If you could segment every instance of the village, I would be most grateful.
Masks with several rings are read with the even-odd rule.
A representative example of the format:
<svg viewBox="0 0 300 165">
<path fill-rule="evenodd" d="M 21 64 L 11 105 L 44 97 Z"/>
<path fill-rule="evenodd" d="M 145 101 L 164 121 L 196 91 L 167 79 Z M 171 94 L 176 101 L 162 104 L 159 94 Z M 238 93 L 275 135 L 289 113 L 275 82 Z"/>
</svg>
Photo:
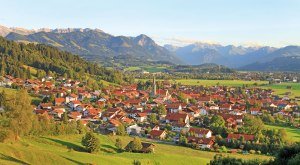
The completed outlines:
<svg viewBox="0 0 300 165">
<path fill-rule="evenodd" d="M 27 79 L 25 80 L 6 75 L 1 79 L 1 87 L 12 88 L 26 88 L 28 92 L 32 95 L 38 96 L 43 101 L 33 108 L 33 112 L 38 115 L 42 115 L 54 121 L 61 121 L 66 115 L 69 121 L 80 121 L 95 132 L 103 134 L 108 134 L 113 135 L 120 134 L 120 130 L 125 130 L 125 134 L 131 136 L 136 136 L 162 142 L 173 144 L 180 144 L 194 148 L 204 150 L 212 150 L 220 147 L 222 142 L 224 146 L 232 147 L 232 152 L 236 152 L 236 149 L 245 150 L 241 145 L 232 146 L 228 146 L 229 143 L 238 140 L 243 141 L 243 144 L 250 143 L 257 143 L 262 140 L 258 138 L 257 131 L 250 131 L 246 129 L 245 117 L 267 116 L 272 118 L 276 116 L 285 121 L 292 121 L 300 116 L 300 112 L 298 104 L 290 100 L 289 97 L 280 97 L 272 93 L 272 90 L 248 87 L 236 87 L 214 86 L 209 87 L 172 84 L 168 81 L 156 82 L 155 77 L 150 81 L 148 89 L 141 89 L 141 84 L 135 84 L 123 86 L 110 86 L 97 90 L 93 90 L 85 85 L 86 83 L 61 77 L 55 78 L 47 76 L 41 80 L 35 79 Z M 143 142 L 143 146 L 152 146 Z M 293 125 L 297 127 L 300 125 Z M 247 147 L 251 149 L 254 147 Z"/>
</svg>

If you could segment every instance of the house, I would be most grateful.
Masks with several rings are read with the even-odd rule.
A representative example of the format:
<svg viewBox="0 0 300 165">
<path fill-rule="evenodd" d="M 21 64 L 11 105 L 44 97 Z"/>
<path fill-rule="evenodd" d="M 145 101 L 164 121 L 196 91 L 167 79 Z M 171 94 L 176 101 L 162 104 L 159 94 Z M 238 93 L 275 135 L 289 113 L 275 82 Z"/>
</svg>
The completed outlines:
<svg viewBox="0 0 300 165">
<path fill-rule="evenodd" d="M 189 130 L 190 126 L 190 124 L 189 123 L 185 123 L 182 122 L 178 123 L 173 123 L 171 124 L 172 128 L 172 131 L 179 132 L 184 131 L 182 132 L 187 132 Z"/>
<path fill-rule="evenodd" d="M 173 104 L 169 104 L 166 106 L 166 110 L 170 113 L 177 113 L 182 110 L 182 106 L 179 102 L 179 104 L 177 103 L 175 104 L 174 102 Z"/>
<path fill-rule="evenodd" d="M 232 108 L 231 104 L 223 104 L 220 106 L 220 110 L 227 111 L 231 111 L 232 109 Z"/>
<path fill-rule="evenodd" d="M 81 113 L 74 111 L 76 112 L 70 112 L 68 115 L 70 119 L 71 121 L 72 119 L 77 121 L 77 120 L 81 119 L 82 115 Z"/>
<path fill-rule="evenodd" d="M 188 132 L 188 133 L 193 134 L 193 136 L 201 138 L 203 137 L 206 138 L 210 138 L 212 135 L 212 131 L 208 129 L 200 128 L 193 128 L 191 127 Z"/>
<path fill-rule="evenodd" d="M 75 101 L 71 101 L 69 104 L 70 108 L 73 110 L 75 110 L 76 107 L 82 104 L 81 103 L 79 100 L 73 100 Z"/>
<path fill-rule="evenodd" d="M 253 115 L 262 115 L 261 109 L 259 108 L 250 108 L 250 114 Z"/>
<path fill-rule="evenodd" d="M 214 144 L 215 143 L 214 138 L 210 137 L 211 138 L 205 138 L 201 137 L 203 138 L 197 137 L 189 137 L 187 138 L 188 142 L 188 143 L 192 143 L 196 144 L 197 148 L 206 149 L 210 149 Z"/>
<path fill-rule="evenodd" d="M 131 152 L 147 153 L 153 153 L 154 151 L 155 145 L 151 143 L 141 142 L 142 146 L 142 149 L 137 151 L 135 151 L 131 150 L 131 148 L 133 141 L 130 141 L 125 148 L 126 151 Z"/>
<path fill-rule="evenodd" d="M 231 140 L 233 139 L 238 140 L 242 138 L 246 141 L 254 141 L 255 140 L 255 136 L 254 135 L 242 134 L 235 134 L 229 133 L 227 137 L 227 142 L 233 141 Z"/>
<path fill-rule="evenodd" d="M 65 100 L 65 98 L 55 98 L 55 106 L 59 106 L 64 104 Z"/>
<path fill-rule="evenodd" d="M 189 118 L 188 114 L 184 113 L 169 113 L 166 117 L 166 123 L 189 123 Z"/>
<path fill-rule="evenodd" d="M 65 98 L 65 102 L 68 103 L 74 101 L 76 101 L 78 98 L 79 97 L 75 94 L 71 94 Z"/>
<path fill-rule="evenodd" d="M 200 115 L 200 109 L 198 107 L 194 106 L 190 107 L 189 107 L 184 110 L 184 111 L 194 117 L 199 117 Z"/>
<path fill-rule="evenodd" d="M 167 134 L 165 130 L 151 130 L 150 134 L 149 132 L 150 138 L 154 139 L 161 140 L 165 139 L 166 135 Z"/>
<path fill-rule="evenodd" d="M 143 122 L 147 120 L 147 113 L 137 113 L 136 118 L 137 121 L 139 122 Z"/>
<path fill-rule="evenodd" d="M 136 124 L 134 125 L 132 125 L 126 128 L 126 131 L 128 135 L 140 135 L 141 133 L 142 127 L 141 127 Z"/>
</svg>

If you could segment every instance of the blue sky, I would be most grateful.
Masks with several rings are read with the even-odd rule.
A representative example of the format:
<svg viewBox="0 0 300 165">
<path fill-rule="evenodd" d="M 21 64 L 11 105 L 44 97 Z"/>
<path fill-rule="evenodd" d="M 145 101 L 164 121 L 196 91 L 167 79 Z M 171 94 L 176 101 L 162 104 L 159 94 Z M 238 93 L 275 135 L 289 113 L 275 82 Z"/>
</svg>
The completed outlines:
<svg viewBox="0 0 300 165">
<path fill-rule="evenodd" d="M 42 27 L 53 28 L 79 27 L 84 28 L 99 28 L 111 34 L 116 35 L 135 36 L 141 34 L 147 34 L 160 44 L 170 43 L 178 45 L 188 44 L 196 41 L 209 42 L 215 42 L 223 44 L 248 45 L 269 45 L 278 47 L 288 45 L 300 45 L 300 0 L 190 0 L 100 0 L 21 0 L 0 0 L 0 24 L 11 27 L 20 27 L 37 29 Z"/>
</svg>

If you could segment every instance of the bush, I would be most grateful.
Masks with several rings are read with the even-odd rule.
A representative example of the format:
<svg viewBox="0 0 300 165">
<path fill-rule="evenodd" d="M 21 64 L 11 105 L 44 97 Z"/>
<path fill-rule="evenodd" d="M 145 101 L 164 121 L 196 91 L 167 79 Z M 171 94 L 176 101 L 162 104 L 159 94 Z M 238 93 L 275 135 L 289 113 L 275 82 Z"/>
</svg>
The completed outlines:
<svg viewBox="0 0 300 165">
<path fill-rule="evenodd" d="M 91 132 L 87 132 L 89 133 L 86 133 L 84 137 L 82 139 L 82 145 L 85 146 L 86 150 L 91 153 L 94 153 L 99 151 L 100 147 L 100 142 L 98 138 Z"/>
<path fill-rule="evenodd" d="M 255 154 L 257 152 L 254 150 L 250 150 L 249 153 L 251 154 Z"/>
</svg>

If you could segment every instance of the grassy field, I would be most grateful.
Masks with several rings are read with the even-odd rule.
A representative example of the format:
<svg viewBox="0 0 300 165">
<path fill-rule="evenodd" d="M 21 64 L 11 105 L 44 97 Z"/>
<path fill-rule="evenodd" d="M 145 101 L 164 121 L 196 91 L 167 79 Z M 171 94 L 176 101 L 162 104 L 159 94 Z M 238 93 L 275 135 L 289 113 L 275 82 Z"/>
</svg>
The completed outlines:
<svg viewBox="0 0 300 165">
<path fill-rule="evenodd" d="M 246 85 L 254 85 L 252 84 L 257 83 L 259 85 L 269 83 L 266 81 L 253 81 L 235 80 L 206 80 L 188 79 L 182 79 L 178 80 L 174 80 L 177 82 L 186 85 L 198 85 L 211 86 L 219 84 L 219 85 L 232 86 L 242 86 L 243 84 Z"/>
<path fill-rule="evenodd" d="M 258 85 L 268 84 L 268 82 L 266 81 L 253 81 L 235 80 L 210 80 L 192 79 L 179 79 L 175 80 L 170 80 L 170 82 L 174 82 L 181 83 L 183 85 L 196 85 L 211 86 L 218 85 L 216 84 L 227 86 L 231 86 L 236 87 L 238 86 L 249 85 L 249 86 L 254 84 L 255 82 Z M 138 82 L 138 80 L 145 81 L 149 79 L 137 79 Z M 159 79 L 156 81 L 164 81 Z"/>
<path fill-rule="evenodd" d="M 291 96 L 300 96 L 300 83 L 281 83 L 279 84 L 273 84 L 264 86 L 264 88 L 270 88 L 274 90 L 275 92 L 275 94 L 281 95 L 285 95 L 286 92 L 291 92 Z M 291 86 L 292 87 L 291 89 L 287 89 L 287 86 Z"/>
<path fill-rule="evenodd" d="M 133 160 L 140 160 L 144 164 L 159 164 L 164 165 L 185 164 L 196 165 L 208 163 L 213 157 L 216 154 L 212 152 L 200 151 L 185 147 L 162 144 L 155 143 L 155 153 L 150 154 L 132 153 L 125 152 L 121 153 L 116 152 L 116 149 L 114 145 L 116 137 L 112 136 L 97 135 L 101 142 L 101 151 L 96 154 L 92 154 L 86 153 L 80 143 L 82 135 L 74 135 L 70 136 L 48 137 L 29 138 L 25 139 L 13 144 L 0 144 L 0 164 L 74 164 L 84 164 L 88 163 L 105 165 L 106 164 L 114 164 L 126 165 L 132 164 Z M 255 158 L 262 159 L 270 159 L 271 157 L 260 155 L 250 155 L 233 154 L 229 155 L 232 156 L 244 159 L 251 159 Z M 123 143 L 126 144 L 133 138 L 130 137 L 122 137 Z"/>
<path fill-rule="evenodd" d="M 288 140 L 294 142 L 300 142 L 300 129 L 287 127 L 280 126 L 266 125 L 265 124 L 266 129 L 282 129 L 286 130 L 287 134 Z"/>
</svg>

